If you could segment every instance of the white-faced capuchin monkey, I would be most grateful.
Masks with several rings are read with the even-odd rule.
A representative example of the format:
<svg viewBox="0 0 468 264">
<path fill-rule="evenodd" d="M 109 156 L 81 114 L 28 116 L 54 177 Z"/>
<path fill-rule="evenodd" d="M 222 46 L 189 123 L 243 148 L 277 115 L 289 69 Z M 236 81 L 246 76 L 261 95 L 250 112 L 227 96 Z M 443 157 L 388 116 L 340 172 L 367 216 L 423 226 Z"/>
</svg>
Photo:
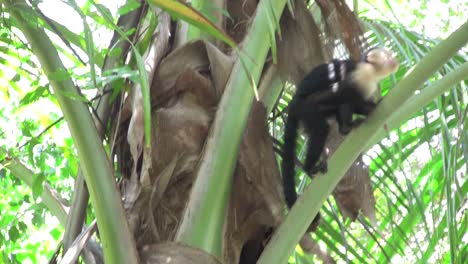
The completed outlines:
<svg viewBox="0 0 468 264">
<path fill-rule="evenodd" d="M 383 48 L 374 48 L 366 52 L 362 61 L 344 60 L 334 60 L 330 63 L 319 65 L 308 74 L 299 84 L 297 90 L 288 107 L 288 116 L 285 124 L 282 167 L 283 186 L 287 205 L 291 209 L 297 198 L 295 187 L 295 151 L 299 125 L 303 127 L 308 138 L 308 143 L 306 157 L 303 170 L 310 176 L 319 172 L 327 172 L 326 160 L 318 161 L 322 155 L 329 131 L 328 118 L 335 118 L 338 123 L 340 133 L 346 134 L 363 120 L 352 120 L 353 114 L 369 115 L 376 106 L 373 97 L 374 93 L 378 88 L 378 82 L 398 69 L 399 64 L 390 51 Z M 318 225 L 320 215 L 317 215 L 308 230 L 313 231 Z"/>
</svg>

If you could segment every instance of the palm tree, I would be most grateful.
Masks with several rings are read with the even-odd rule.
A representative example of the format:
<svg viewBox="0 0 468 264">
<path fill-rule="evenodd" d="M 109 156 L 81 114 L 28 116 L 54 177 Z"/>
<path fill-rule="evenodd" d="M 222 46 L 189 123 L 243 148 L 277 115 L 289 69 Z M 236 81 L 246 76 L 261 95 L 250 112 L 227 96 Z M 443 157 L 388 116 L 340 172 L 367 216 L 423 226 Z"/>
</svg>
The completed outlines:
<svg viewBox="0 0 468 264">
<path fill-rule="evenodd" d="M 365 263 L 409 262 L 414 263 L 461 262 L 467 252 L 462 245 L 466 230 L 466 213 L 463 209 L 466 195 L 466 152 L 468 136 L 465 127 L 467 98 L 465 77 L 468 69 L 462 48 L 467 43 L 468 23 L 464 24 L 443 41 L 433 40 L 386 21 L 359 19 L 342 0 L 320 1 L 308 5 L 303 1 L 192 1 L 192 7 L 179 1 L 155 0 L 137 5 L 130 1 L 122 7 L 117 23 L 106 6 L 93 3 L 80 7 L 73 0 L 68 4 L 81 16 L 84 28 L 79 36 L 42 13 L 40 5 L 23 1 L 0 1 L 5 14 L 2 54 L 32 54 L 38 59 L 24 60 L 27 68 L 40 69 L 48 79 L 53 95 L 40 86 L 24 98 L 45 97 L 59 104 L 71 134 L 80 161 L 68 215 L 47 185 L 41 195 L 44 202 L 64 225 L 64 260 L 74 261 L 81 252 L 84 262 L 102 261 L 101 250 L 106 263 L 160 262 L 170 258 L 177 262 L 210 263 L 285 263 L 299 241 L 306 254 L 296 249 L 294 262 L 311 262 L 317 258 L 328 264 L 338 260 Z M 399 71 L 381 85 L 383 100 L 367 122 L 345 137 L 334 133 L 327 142 L 331 154 L 328 172 L 311 180 L 298 169 L 298 191 L 311 182 L 287 217 L 277 162 L 282 138 L 285 110 L 293 92 L 292 86 L 315 66 L 334 57 L 359 58 L 365 48 L 384 44 L 398 53 L 401 64 Z M 18 152 L 1 149 L 5 167 L 30 186 L 34 186 L 33 175 L 22 163 L 29 162 Z M 98 50 L 90 24 L 91 20 L 114 31 L 107 49 Z M 313 235 L 304 232 L 321 207 L 323 218 L 319 228 Z M 9 66 L 32 85 L 38 76 L 13 64 Z M 96 228 L 95 217 L 102 248 L 90 236 Z M 54 43 L 45 32 L 58 36 L 65 45 Z M 75 70 L 64 67 L 63 56 L 72 61 Z M 27 43 L 14 50 L 9 44 L 17 42 Z M 19 90 L 18 78 L 7 85 Z M 78 74 L 79 67 L 88 70 L 84 77 Z M 87 212 L 88 198 L 93 208 Z M 35 99 L 28 99 L 23 104 L 34 103 Z M 301 141 L 298 157 L 302 161 Z M 35 147 L 31 140 L 27 149 Z"/>
</svg>

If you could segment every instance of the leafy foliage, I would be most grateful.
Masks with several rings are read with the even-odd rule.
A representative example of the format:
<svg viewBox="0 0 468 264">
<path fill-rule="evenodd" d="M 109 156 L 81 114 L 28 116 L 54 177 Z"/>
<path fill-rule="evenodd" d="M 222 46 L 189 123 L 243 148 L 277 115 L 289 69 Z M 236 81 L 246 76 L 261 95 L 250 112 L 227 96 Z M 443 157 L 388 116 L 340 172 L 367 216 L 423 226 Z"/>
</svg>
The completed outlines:
<svg viewBox="0 0 468 264">
<path fill-rule="evenodd" d="M 359 218 L 359 223 L 342 222 L 336 204 L 331 197 L 322 210 L 323 220 L 320 229 L 314 236 L 338 258 L 360 263 L 446 263 L 451 259 L 456 263 L 462 263 L 463 239 L 467 231 L 465 223 L 467 219 L 466 213 L 461 207 L 468 192 L 466 178 L 466 154 L 467 136 L 464 130 L 467 113 L 467 100 L 466 83 L 460 83 L 410 117 L 400 128 L 388 132 L 387 136 L 365 154 L 364 160 L 369 166 L 377 202 L 376 207 L 378 226 L 374 226 L 364 218 Z M 421 58 L 426 53 L 439 42 L 408 30 L 401 26 L 382 21 L 363 19 L 369 31 L 369 40 L 373 46 L 385 45 L 394 49 L 399 55 L 401 66 L 395 75 L 381 84 L 382 94 L 386 94 Z M 460 53 L 452 59 L 435 75 L 427 83 L 425 90 L 435 81 L 444 77 L 447 73 L 455 70 L 467 62 Z M 302 256 L 296 258 L 294 262 L 305 263 L 317 261 L 313 258 Z M 305 154 L 305 142 L 300 142 L 299 159 Z M 302 180 L 300 186 L 309 181 L 308 177 L 302 174 L 297 176 Z M 290 100 L 291 95 L 288 91 L 283 97 L 286 102 Z M 280 101 L 278 112 L 287 105 Z"/>
<path fill-rule="evenodd" d="M 318 232 L 312 236 L 337 259 L 359 263 L 462 263 L 468 253 L 465 246 L 467 230 L 466 198 L 468 193 L 467 166 L 468 135 L 466 129 L 468 95 L 465 81 L 453 87 L 416 113 L 406 117 L 407 121 L 397 129 L 391 131 L 365 154 L 364 160 L 369 166 L 376 199 L 377 227 L 361 216 L 357 223 L 343 222 L 335 201 L 331 197 L 322 209 L 324 219 Z M 0 187 L 0 209 L 0 245 L 3 263 L 40 263 L 50 259 L 64 233 L 64 228 L 42 201 L 46 182 L 57 193 L 61 204 L 68 207 L 73 191 L 72 185 L 78 172 L 79 161 L 76 149 L 48 81 L 44 76 L 36 58 L 17 29 L 17 22 L 8 14 L 0 1 L 1 18 L 0 23 Z M 112 90 L 103 92 L 113 94 L 112 101 L 126 88 L 124 79 L 138 83 L 145 75 L 144 64 L 135 47 L 137 71 L 125 65 L 102 73 L 104 58 L 119 56 L 122 50 L 110 50 L 98 38 L 118 28 L 114 22 L 116 14 L 126 14 L 139 7 L 138 1 L 129 1 L 117 10 L 88 1 L 80 7 L 71 1 L 67 5 L 80 19 L 82 30 L 72 30 L 72 27 L 41 13 L 41 5 L 34 6 L 36 12 L 29 14 L 38 18 L 42 26 L 47 29 L 69 71 L 54 73 L 51 80 L 62 80 L 71 76 L 84 95 L 68 95 L 73 99 L 92 104 L 98 91 L 109 84 L 113 84 Z M 402 63 L 400 69 L 392 78 L 382 83 L 382 95 L 386 94 L 439 40 L 417 33 L 394 21 L 362 18 L 370 44 L 393 47 Z M 424 89 L 428 89 L 436 81 L 467 63 L 465 51 L 461 51 L 427 82 Z M 17 158 L 36 174 L 30 177 L 30 187 L 7 168 L 12 158 Z M 290 259 L 296 263 L 313 263 L 318 260 L 298 249 Z M 286 89 L 276 106 L 280 112 L 284 109 L 291 98 L 292 89 Z M 283 122 L 279 116 L 271 121 L 273 134 L 280 139 Z M 301 174 L 300 190 L 310 181 Z M 417 25 L 422 17 L 416 15 L 410 25 Z M 93 218 L 93 211 L 88 209 L 88 224 Z M 451 30 L 448 21 L 439 28 Z M 131 32 L 121 32 L 123 36 L 130 36 Z M 299 156 L 301 160 L 304 152 L 301 148 Z M 148 45 L 141 45 L 140 49 L 145 50 Z M 450 13 L 458 14 L 451 7 Z M 387 11 L 394 14 L 396 9 Z M 209 33 L 218 34 L 205 28 Z M 416 8 L 411 13 L 419 13 Z M 105 36 L 102 41 L 109 41 Z M 373 14 L 369 11 L 362 14 Z"/>
</svg>

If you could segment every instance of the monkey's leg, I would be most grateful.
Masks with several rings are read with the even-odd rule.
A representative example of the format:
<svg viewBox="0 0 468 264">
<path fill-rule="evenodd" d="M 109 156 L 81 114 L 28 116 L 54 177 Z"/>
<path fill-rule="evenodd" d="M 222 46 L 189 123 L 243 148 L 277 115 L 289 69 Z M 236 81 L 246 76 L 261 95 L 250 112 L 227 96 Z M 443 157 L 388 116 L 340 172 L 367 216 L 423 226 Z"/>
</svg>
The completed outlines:
<svg viewBox="0 0 468 264">
<path fill-rule="evenodd" d="M 365 117 L 360 117 L 353 120 L 351 117 L 350 127 L 355 128 L 365 121 L 367 116 L 375 109 L 377 104 L 371 101 L 365 101 L 363 100 L 356 104 L 351 105 L 351 112 L 353 112 L 357 114 L 365 116 Z"/>
<path fill-rule="evenodd" d="M 336 117 L 338 124 L 339 128 L 339 132 L 344 135 L 348 134 L 351 130 L 353 126 L 353 118 L 352 120 L 353 112 L 353 106 L 350 104 L 344 104 L 340 106 L 339 106 L 337 111 L 336 113 Z"/>
<path fill-rule="evenodd" d="M 314 105 L 309 105 L 306 110 L 303 114 L 302 119 L 305 130 L 308 135 L 308 143 L 306 157 L 304 165 L 304 170 L 311 176 L 319 172 L 327 172 L 327 166 L 326 159 L 318 163 L 325 146 L 326 141 L 329 131 L 329 126 L 327 122 L 325 117 L 318 111 L 318 107 Z"/>
</svg>

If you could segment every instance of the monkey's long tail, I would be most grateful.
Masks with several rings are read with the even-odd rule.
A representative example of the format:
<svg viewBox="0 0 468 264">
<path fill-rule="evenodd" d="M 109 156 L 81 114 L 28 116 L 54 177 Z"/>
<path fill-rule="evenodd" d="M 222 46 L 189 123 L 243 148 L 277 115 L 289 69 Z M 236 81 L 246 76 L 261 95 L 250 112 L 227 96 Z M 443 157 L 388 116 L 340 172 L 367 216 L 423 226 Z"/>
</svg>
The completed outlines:
<svg viewBox="0 0 468 264">
<path fill-rule="evenodd" d="M 292 207 L 297 199 L 297 196 L 295 188 L 295 157 L 296 141 L 298 133 L 299 120 L 289 111 L 288 117 L 286 121 L 284 132 L 284 137 L 282 153 L 283 154 L 282 163 L 282 170 L 283 188 L 287 206 L 290 208 Z"/>
</svg>

